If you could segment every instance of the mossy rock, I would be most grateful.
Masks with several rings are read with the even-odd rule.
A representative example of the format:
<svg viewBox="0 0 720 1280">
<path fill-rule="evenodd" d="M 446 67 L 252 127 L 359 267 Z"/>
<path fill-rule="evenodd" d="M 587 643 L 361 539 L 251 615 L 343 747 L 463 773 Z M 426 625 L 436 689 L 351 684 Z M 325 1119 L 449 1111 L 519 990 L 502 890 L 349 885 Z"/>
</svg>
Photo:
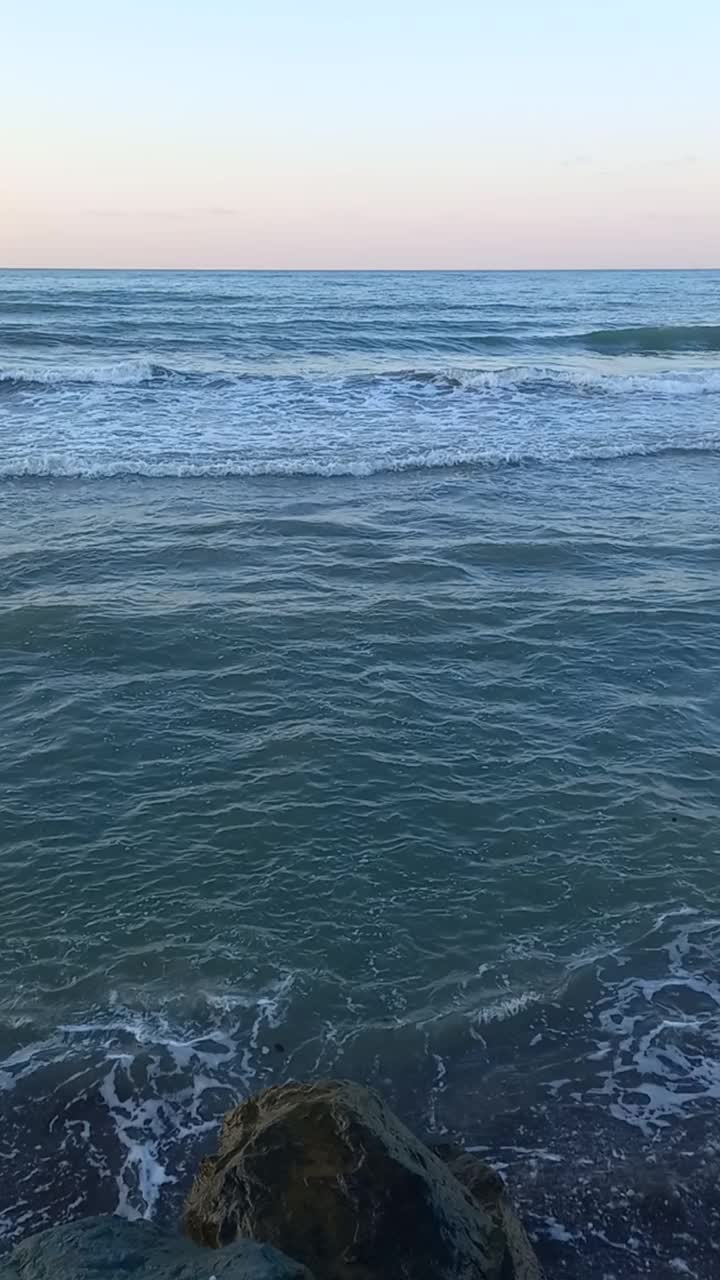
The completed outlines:
<svg viewBox="0 0 720 1280">
<path fill-rule="evenodd" d="M 226 1115 L 217 1156 L 204 1161 L 186 1204 L 185 1223 L 188 1234 L 199 1243 L 218 1249 L 245 1235 L 269 1242 L 307 1265 L 319 1280 L 538 1280 L 542 1272 L 501 1184 L 495 1181 L 496 1198 L 478 1197 L 455 1177 L 445 1162 L 421 1143 L 372 1091 L 346 1081 L 328 1081 L 308 1085 L 288 1084 L 269 1089 Z"/>
</svg>

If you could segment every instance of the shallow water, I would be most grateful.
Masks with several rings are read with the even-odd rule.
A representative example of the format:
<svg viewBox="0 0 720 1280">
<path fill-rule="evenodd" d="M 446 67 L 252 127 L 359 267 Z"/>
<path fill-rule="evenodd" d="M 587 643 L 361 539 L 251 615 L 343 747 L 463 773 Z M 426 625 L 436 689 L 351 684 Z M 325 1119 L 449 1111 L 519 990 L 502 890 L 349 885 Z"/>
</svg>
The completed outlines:
<svg viewBox="0 0 720 1280">
<path fill-rule="evenodd" d="M 6 1242 L 47 1221 L 104 1209 L 172 1218 L 198 1155 L 233 1096 L 289 1076 L 340 1073 L 375 1082 L 424 1135 L 457 1134 L 505 1170 L 552 1273 L 567 1276 L 712 1275 L 717 1265 L 720 1044 L 719 773 L 720 273 L 335 275 L 20 273 L 0 273 L 0 684 L 3 704 L 0 1017 L 0 1224 Z"/>
</svg>

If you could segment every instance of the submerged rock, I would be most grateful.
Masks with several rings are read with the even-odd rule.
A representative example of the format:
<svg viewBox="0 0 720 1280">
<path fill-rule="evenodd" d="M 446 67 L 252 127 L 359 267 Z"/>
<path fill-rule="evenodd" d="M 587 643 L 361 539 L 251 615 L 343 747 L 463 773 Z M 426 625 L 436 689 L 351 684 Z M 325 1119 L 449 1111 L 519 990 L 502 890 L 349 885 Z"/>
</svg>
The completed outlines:
<svg viewBox="0 0 720 1280">
<path fill-rule="evenodd" d="M 330 1081 L 307 1085 L 291 1084 L 271 1088 L 226 1115 L 217 1156 L 204 1161 L 186 1204 L 185 1223 L 189 1235 L 198 1242 L 218 1249 L 245 1235 L 269 1242 L 305 1262 L 319 1280 L 540 1280 L 542 1270 L 496 1174 L 488 1173 L 493 1185 L 462 1186 L 445 1162 L 416 1139 L 371 1090 L 348 1082 Z"/>
<path fill-rule="evenodd" d="M 171 1237 L 149 1222 L 108 1217 L 87 1219 L 41 1232 L 18 1245 L 0 1270 L 0 1280 L 213 1280 L 303 1280 L 314 1280 L 308 1271 L 270 1246 L 244 1240 L 212 1255 L 180 1237 Z"/>
</svg>

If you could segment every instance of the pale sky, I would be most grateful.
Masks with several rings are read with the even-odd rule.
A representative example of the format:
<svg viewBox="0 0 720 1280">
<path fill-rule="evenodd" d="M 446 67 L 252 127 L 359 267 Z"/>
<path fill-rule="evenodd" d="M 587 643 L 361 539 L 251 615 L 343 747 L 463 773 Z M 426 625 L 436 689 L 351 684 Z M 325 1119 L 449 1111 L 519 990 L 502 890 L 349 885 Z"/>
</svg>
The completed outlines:
<svg viewBox="0 0 720 1280">
<path fill-rule="evenodd" d="M 508 0 L 494 5 L 478 0 L 262 0 L 0 0 L 0 266 L 269 268 L 718 267 L 720 263 L 720 0 Z"/>
</svg>

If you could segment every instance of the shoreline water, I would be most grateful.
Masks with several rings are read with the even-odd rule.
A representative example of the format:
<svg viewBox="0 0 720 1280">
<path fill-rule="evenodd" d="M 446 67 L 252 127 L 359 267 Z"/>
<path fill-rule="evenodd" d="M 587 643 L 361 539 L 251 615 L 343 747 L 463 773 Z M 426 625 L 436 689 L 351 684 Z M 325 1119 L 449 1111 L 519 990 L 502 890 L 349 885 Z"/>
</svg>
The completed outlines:
<svg viewBox="0 0 720 1280">
<path fill-rule="evenodd" d="M 717 984 L 695 967 L 720 925 L 688 911 L 659 922 L 646 957 L 658 942 L 671 956 L 670 971 L 660 975 L 627 973 L 628 956 L 605 957 L 618 973 L 582 1048 L 577 1041 L 577 1012 L 600 1010 L 593 963 L 577 971 L 566 990 L 511 996 L 422 1026 L 388 1022 L 363 1035 L 353 1034 L 351 1021 L 313 1043 L 297 1044 L 293 1031 L 294 984 L 290 976 L 256 1002 L 235 995 L 197 1009 L 192 1036 L 165 1018 L 133 1018 L 119 1006 L 113 1017 L 63 1028 L 67 1065 L 61 1069 L 57 1042 L 16 1051 L 9 1059 L 14 1088 L 1 1093 L 4 1169 L 11 1169 L 13 1219 L 4 1218 L 2 1248 L 44 1226 L 91 1213 L 117 1212 L 131 1218 L 147 1216 L 172 1229 L 201 1156 L 213 1147 L 219 1118 L 238 1098 L 277 1081 L 355 1074 L 380 1090 L 425 1140 L 457 1139 L 506 1176 L 550 1274 L 603 1276 L 616 1253 L 626 1258 L 613 1274 L 635 1276 L 639 1258 L 652 1261 L 657 1276 L 678 1257 L 692 1269 L 704 1255 L 703 1228 L 717 1221 L 717 1066 L 707 1061 L 704 1092 L 695 1066 L 699 997 L 704 996 L 703 1016 L 717 1021 L 720 999 Z M 62 1196 L 43 1191 L 45 1169 L 61 1170 Z M 663 1016 L 668 997 L 674 1001 L 674 1020 Z M 534 1059 L 532 1076 L 517 1067 Z M 47 1154 L 39 1160 L 36 1134 Z M 633 1046 L 626 1042 L 634 1022 Z"/>
</svg>

